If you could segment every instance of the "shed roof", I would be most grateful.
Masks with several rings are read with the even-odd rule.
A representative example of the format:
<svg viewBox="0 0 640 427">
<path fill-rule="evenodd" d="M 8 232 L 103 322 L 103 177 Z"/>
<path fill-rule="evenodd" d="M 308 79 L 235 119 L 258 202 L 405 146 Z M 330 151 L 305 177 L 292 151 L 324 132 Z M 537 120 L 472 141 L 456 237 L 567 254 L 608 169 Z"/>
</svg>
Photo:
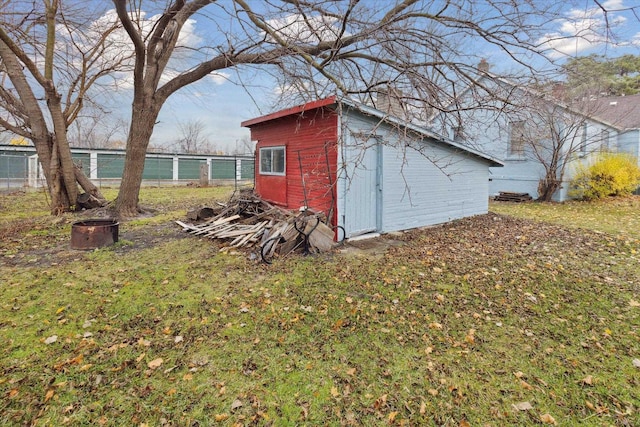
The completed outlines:
<svg viewBox="0 0 640 427">
<path fill-rule="evenodd" d="M 263 123 L 285 117 L 299 114 L 319 108 L 326 107 L 334 107 L 340 104 L 356 110 L 363 114 L 375 117 L 387 123 L 404 128 L 411 131 L 434 140 L 436 142 L 479 158 L 486 161 L 492 166 L 503 166 L 502 162 L 495 158 L 462 144 L 457 143 L 450 139 L 436 133 L 429 129 L 401 119 L 369 106 L 365 105 L 344 97 L 331 96 L 323 99 L 313 101 L 269 114 L 247 120 L 242 122 L 240 126 L 247 127 L 251 127 Z"/>
</svg>

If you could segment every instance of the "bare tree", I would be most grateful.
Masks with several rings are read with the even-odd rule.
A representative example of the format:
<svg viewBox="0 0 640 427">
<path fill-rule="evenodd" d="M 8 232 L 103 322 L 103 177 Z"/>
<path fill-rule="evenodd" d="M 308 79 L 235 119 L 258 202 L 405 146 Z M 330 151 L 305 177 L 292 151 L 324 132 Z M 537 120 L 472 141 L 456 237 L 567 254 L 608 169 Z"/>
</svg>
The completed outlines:
<svg viewBox="0 0 640 427">
<path fill-rule="evenodd" d="M 102 202 L 106 202 L 98 190 L 74 164 L 72 160 L 67 133 L 69 127 L 77 118 L 92 88 L 100 78 L 113 72 L 122 61 L 113 56 L 108 62 L 104 60 L 110 34 L 118 28 L 116 19 L 95 28 L 85 17 L 86 3 L 66 3 L 63 10 L 60 0 L 43 0 L 40 4 L 30 1 L 3 1 L 0 5 L 3 12 L 0 24 L 0 73 L 3 83 L 0 89 L 0 126 L 33 142 L 46 179 L 51 198 L 51 212 L 55 214 L 73 209 L 78 195 L 78 184 L 87 192 Z"/>
<path fill-rule="evenodd" d="M 255 151 L 255 145 L 250 138 L 246 136 L 236 140 L 235 147 L 231 150 L 231 154 L 236 155 L 242 155 L 253 154 Z"/>
<path fill-rule="evenodd" d="M 533 56 L 545 58 L 538 41 L 564 5 L 551 2 L 514 2 L 463 0 L 443 3 L 424 0 L 409 0 L 394 2 L 321 1 L 300 1 L 272 0 L 256 3 L 239 0 L 213 2 L 209 0 L 171 0 L 150 22 L 146 22 L 142 1 L 113 0 L 119 17 L 135 48 L 134 88 L 132 118 L 127 144 L 126 165 L 116 207 L 120 215 L 129 216 L 138 214 L 138 195 L 142 179 L 145 153 L 159 113 L 166 100 L 178 90 L 215 73 L 259 67 L 276 75 L 287 75 L 299 88 L 308 88 L 306 97 L 338 92 L 375 100 L 375 92 L 393 85 L 406 95 L 404 99 L 418 115 L 433 109 L 448 109 L 458 89 L 475 80 L 474 70 L 479 58 L 478 52 L 495 48 L 527 68 Z M 179 41 L 180 30 L 193 18 L 207 23 L 210 39 L 187 50 Z M 151 8 L 158 2 L 146 4 Z"/>
<path fill-rule="evenodd" d="M 110 148 L 111 141 L 118 135 L 124 135 L 129 126 L 124 120 L 112 117 L 101 108 L 85 108 L 83 112 L 70 126 L 68 130 L 68 138 L 71 146 L 81 148 Z"/>
<path fill-rule="evenodd" d="M 204 122 L 200 120 L 191 120 L 184 122 L 179 122 L 178 125 L 179 137 L 176 143 L 177 147 L 181 152 L 190 154 L 210 152 L 212 150 L 212 146 L 208 136 L 206 133 L 206 126 Z"/>
<path fill-rule="evenodd" d="M 508 150 L 511 155 L 519 155 L 542 166 L 543 172 L 538 185 L 538 201 L 551 201 L 555 193 L 561 187 L 569 165 L 597 151 L 610 150 L 609 143 L 614 131 L 611 127 L 597 124 L 594 118 L 598 114 L 597 105 L 587 100 L 565 105 L 539 93 L 529 92 L 519 100 L 523 103 L 520 108 L 508 115 L 511 135 Z"/>
</svg>

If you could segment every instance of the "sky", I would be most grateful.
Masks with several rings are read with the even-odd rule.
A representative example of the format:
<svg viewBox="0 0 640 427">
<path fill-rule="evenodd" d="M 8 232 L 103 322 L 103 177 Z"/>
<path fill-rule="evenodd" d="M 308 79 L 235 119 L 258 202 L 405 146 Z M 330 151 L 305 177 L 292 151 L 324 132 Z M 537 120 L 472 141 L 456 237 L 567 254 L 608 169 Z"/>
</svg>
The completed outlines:
<svg viewBox="0 0 640 427">
<path fill-rule="evenodd" d="M 179 124 L 198 120 L 206 125 L 205 132 L 214 146 L 218 149 L 231 152 L 244 146 L 241 141 L 249 139 L 249 130 L 240 126 L 242 121 L 268 113 L 277 108 L 274 101 L 277 88 L 274 81 L 268 78 L 268 73 L 248 73 L 236 74 L 232 69 L 192 85 L 172 95 L 163 107 L 152 138 L 152 145 L 170 145 L 179 135 Z M 600 7 L 592 0 L 577 0 L 564 6 L 562 18 L 551 23 L 553 30 L 537 41 L 550 48 L 550 57 L 561 62 L 567 58 L 595 53 L 613 57 L 628 53 L 640 55 L 640 18 L 627 8 L 638 6 L 635 12 L 640 16 L 640 0 L 607 0 L 599 3 L 611 12 L 605 15 Z M 181 36 L 185 42 L 196 43 L 210 37 L 211 19 L 196 15 L 185 27 Z M 492 71 L 499 74 L 502 67 L 509 68 L 514 66 L 503 53 L 501 58 L 493 58 Z M 114 111 L 126 120 L 130 105 L 123 101 Z M 604 32 L 607 22 L 614 32 Z M 542 2 L 554 0 L 537 0 Z"/>
</svg>

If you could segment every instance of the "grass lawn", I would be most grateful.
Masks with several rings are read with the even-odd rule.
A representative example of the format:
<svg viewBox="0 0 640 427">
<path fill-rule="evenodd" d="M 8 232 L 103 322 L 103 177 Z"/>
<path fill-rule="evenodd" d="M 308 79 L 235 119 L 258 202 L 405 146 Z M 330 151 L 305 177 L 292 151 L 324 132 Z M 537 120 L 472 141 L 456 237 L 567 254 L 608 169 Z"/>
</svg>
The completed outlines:
<svg viewBox="0 0 640 427">
<path fill-rule="evenodd" d="M 588 204 L 492 204 L 490 214 L 404 234 L 385 250 L 336 253 L 275 259 L 271 267 L 254 262 L 244 253 L 221 253 L 219 243 L 186 235 L 171 221 L 184 218 L 187 209 L 228 198 L 229 188 L 144 188 L 140 202 L 157 210 L 155 215 L 120 224 L 121 242 L 111 247 L 87 252 L 69 250 L 70 227 L 78 216 L 49 217 L 43 193 L 0 195 L 0 425 L 206 426 L 211 425 L 375 425 L 488 426 L 535 425 L 640 426 L 640 232 L 638 225 L 639 198 Z"/>
</svg>

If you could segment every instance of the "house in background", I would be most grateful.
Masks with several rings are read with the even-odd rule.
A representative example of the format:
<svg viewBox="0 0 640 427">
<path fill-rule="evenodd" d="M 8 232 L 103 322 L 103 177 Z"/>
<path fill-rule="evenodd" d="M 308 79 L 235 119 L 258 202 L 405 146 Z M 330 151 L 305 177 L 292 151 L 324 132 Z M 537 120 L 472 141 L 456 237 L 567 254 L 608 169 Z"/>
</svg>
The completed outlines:
<svg viewBox="0 0 640 427">
<path fill-rule="evenodd" d="M 441 223 L 459 218 L 488 213 L 489 167 L 501 166 L 500 162 L 478 151 L 443 138 L 425 128 L 408 123 L 373 108 L 343 98 L 331 97 L 245 121 L 241 125 L 250 128 L 252 140 L 256 142 L 255 192 L 263 198 L 293 211 L 303 207 L 326 213 L 332 225 L 344 227 L 346 238 L 374 232 L 385 233 Z"/>
<path fill-rule="evenodd" d="M 448 114 L 439 114 L 432 119 L 431 128 L 445 135 L 452 135 L 456 142 L 466 145 L 500 160 L 505 166 L 490 169 L 489 194 L 496 195 L 500 192 L 528 193 L 535 198 L 542 196 L 539 192 L 547 182 L 541 181 L 549 178 L 549 171 L 557 171 L 562 178 L 552 196 L 552 200 L 564 201 L 570 198 L 570 184 L 578 164 L 592 161 L 596 154 L 603 152 L 625 152 L 637 157 L 640 152 L 640 95 L 591 99 L 568 102 L 561 102 L 562 86 L 556 86 L 549 92 L 529 89 L 492 74 L 485 67 L 485 73 L 479 80 L 480 90 L 467 90 L 457 101 L 461 108 Z M 464 105 L 479 104 L 485 107 L 465 109 Z"/>
<path fill-rule="evenodd" d="M 616 151 L 627 153 L 638 158 L 638 164 L 640 167 L 640 94 L 633 95 L 597 98 L 589 101 L 594 105 L 593 109 L 598 118 L 608 123 L 612 123 L 616 130 L 615 136 L 609 143 Z"/>
</svg>

